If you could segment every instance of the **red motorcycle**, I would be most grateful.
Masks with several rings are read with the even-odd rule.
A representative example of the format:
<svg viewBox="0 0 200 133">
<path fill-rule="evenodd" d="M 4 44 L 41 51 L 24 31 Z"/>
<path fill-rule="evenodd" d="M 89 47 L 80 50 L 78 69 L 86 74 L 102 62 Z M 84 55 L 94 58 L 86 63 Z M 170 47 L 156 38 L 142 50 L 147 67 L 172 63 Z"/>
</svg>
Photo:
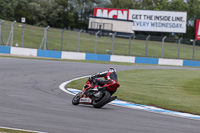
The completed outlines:
<svg viewBox="0 0 200 133">
<path fill-rule="evenodd" d="M 80 92 L 74 96 L 73 100 L 72 98 L 72 103 L 73 105 L 84 104 L 88 104 L 93 105 L 94 108 L 100 108 L 104 106 L 106 104 L 116 99 L 118 97 L 116 96 L 112 96 L 116 91 L 117 89 L 120 85 L 114 80 L 109 80 L 112 82 L 109 82 L 103 86 L 99 86 L 98 89 L 99 87 L 98 91 L 95 91 L 91 90 L 93 87 L 93 81 L 89 79 L 86 82 L 86 83 L 83 88 L 82 92 Z"/>
</svg>

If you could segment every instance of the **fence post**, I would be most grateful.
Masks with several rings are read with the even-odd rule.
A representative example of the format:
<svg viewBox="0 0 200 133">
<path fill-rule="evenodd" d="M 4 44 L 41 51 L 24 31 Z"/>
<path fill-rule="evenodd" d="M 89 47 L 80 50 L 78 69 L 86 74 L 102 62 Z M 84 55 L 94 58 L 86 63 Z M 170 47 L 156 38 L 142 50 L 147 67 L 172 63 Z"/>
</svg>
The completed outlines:
<svg viewBox="0 0 200 133">
<path fill-rule="evenodd" d="M 112 33 L 112 56 L 114 53 L 114 39 L 116 35 L 116 31 L 113 35 Z"/>
<path fill-rule="evenodd" d="M 97 42 L 97 35 L 101 32 L 99 31 L 95 33 L 95 54 L 96 54 Z"/>
<path fill-rule="evenodd" d="M 14 29 L 14 25 L 16 22 L 15 20 L 11 25 L 11 30 L 9 35 L 8 40 L 6 44 L 7 47 L 9 42 L 10 42 L 10 46 L 14 45 L 13 44 L 13 39 Z"/>
<path fill-rule="evenodd" d="M 196 38 L 193 42 L 193 59 L 194 61 L 195 51 L 195 44 L 197 40 Z"/>
<path fill-rule="evenodd" d="M 14 25 L 16 22 L 15 20 L 11 25 L 12 33 L 12 35 L 11 44 L 9 45 L 13 46 L 13 41 L 14 29 Z"/>
<path fill-rule="evenodd" d="M 83 30 L 81 29 L 78 33 L 78 43 L 77 48 L 77 52 L 79 52 L 80 40 L 80 35 Z"/>
<path fill-rule="evenodd" d="M 130 55 L 131 43 L 131 39 L 133 35 L 132 34 L 129 38 L 129 57 Z"/>
<path fill-rule="evenodd" d="M 151 35 L 148 35 L 146 39 L 146 51 L 145 55 L 147 58 L 148 46 L 148 41 Z"/>
<path fill-rule="evenodd" d="M 48 49 L 47 36 L 47 31 L 50 27 L 51 26 L 47 26 L 44 31 L 44 36 L 42 42 L 40 46 L 40 50 L 44 44 L 44 50 Z"/>
<path fill-rule="evenodd" d="M 0 25 L 0 36 L 2 44 L 4 45 L 4 43 L 2 35 L 2 30 L 1 29 L 2 25 L 4 22 L 5 21 L 1 20 Z"/>
<path fill-rule="evenodd" d="M 25 23 L 23 26 L 22 24 L 22 40 L 21 47 L 23 47 L 24 37 L 24 29 L 26 25 Z"/>
<path fill-rule="evenodd" d="M 178 41 L 178 58 L 179 60 L 180 52 L 180 43 L 183 38 L 181 37 Z"/>
<path fill-rule="evenodd" d="M 164 41 L 167 37 L 166 35 L 162 40 L 162 59 L 164 56 Z"/>
<path fill-rule="evenodd" d="M 62 31 L 61 40 L 61 51 L 63 51 L 63 40 L 64 32 L 66 29 L 65 27 Z"/>
</svg>

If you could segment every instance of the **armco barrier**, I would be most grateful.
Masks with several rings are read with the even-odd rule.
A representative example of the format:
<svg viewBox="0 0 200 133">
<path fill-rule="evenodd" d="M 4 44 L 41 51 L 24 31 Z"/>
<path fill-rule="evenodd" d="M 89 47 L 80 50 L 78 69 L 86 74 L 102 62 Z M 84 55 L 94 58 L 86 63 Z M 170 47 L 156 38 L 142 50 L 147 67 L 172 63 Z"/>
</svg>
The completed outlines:
<svg viewBox="0 0 200 133">
<path fill-rule="evenodd" d="M 199 67 L 200 65 L 200 61 L 196 61 L 184 60 L 183 62 L 183 66 L 194 66 Z"/>
<path fill-rule="evenodd" d="M 158 58 L 152 58 L 140 57 L 136 57 L 135 59 L 135 63 L 139 63 L 150 64 L 158 64 Z"/>
<path fill-rule="evenodd" d="M 96 54 L 92 54 L 86 53 L 86 60 L 91 60 L 104 61 L 110 61 L 110 55 Z"/>
<path fill-rule="evenodd" d="M 10 52 L 11 48 L 6 46 L 0 46 L 0 53 L 10 54 Z"/>
<path fill-rule="evenodd" d="M 62 52 L 61 60 L 62 59 L 66 59 L 79 60 L 85 60 L 86 58 L 86 54 L 85 53 L 73 52 Z"/>
<path fill-rule="evenodd" d="M 46 57 L 53 58 L 57 58 L 61 59 L 61 52 L 59 51 L 43 50 L 37 50 L 37 56 L 40 57 Z"/>
<path fill-rule="evenodd" d="M 183 66 L 191 66 L 200 67 L 200 61 L 184 60 L 172 59 L 154 58 L 140 57 L 126 56 L 112 55 L 94 54 L 87 53 L 73 52 L 64 52 L 47 50 L 33 49 L 26 48 L 10 47 L 4 46 L 0 46 L 0 53 L 16 55 L 42 57 L 55 58 L 62 59 L 66 59 L 85 60 L 91 60 L 104 61 L 123 62 L 134 63 L 153 64 L 164 65 Z"/>
<path fill-rule="evenodd" d="M 110 61 L 118 62 L 122 62 L 135 63 L 135 57 L 127 56 L 121 56 L 115 55 L 111 55 Z"/>
<path fill-rule="evenodd" d="M 165 59 L 159 58 L 159 60 L 158 64 L 161 65 L 170 65 L 183 66 L 183 60 L 171 59 Z"/>
<path fill-rule="evenodd" d="M 12 47 L 11 50 L 10 54 L 17 55 L 29 56 L 33 56 L 36 57 L 37 55 L 37 50 L 35 49 L 24 48 Z"/>
</svg>

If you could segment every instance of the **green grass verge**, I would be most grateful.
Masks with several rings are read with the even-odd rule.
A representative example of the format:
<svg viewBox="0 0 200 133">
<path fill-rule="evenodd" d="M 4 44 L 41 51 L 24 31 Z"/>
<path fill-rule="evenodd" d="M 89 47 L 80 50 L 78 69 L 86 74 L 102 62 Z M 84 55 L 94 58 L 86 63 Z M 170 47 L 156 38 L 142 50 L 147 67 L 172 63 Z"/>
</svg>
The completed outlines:
<svg viewBox="0 0 200 133">
<path fill-rule="evenodd" d="M 23 131 L 10 129 L 2 128 L 0 128 L 0 133 L 35 133 L 33 132 Z"/>
<path fill-rule="evenodd" d="M 122 71 L 118 73 L 119 82 L 121 86 L 115 94 L 121 99 L 131 102 L 147 105 L 151 105 L 167 109 L 172 110 L 183 112 L 187 112 L 200 115 L 200 77 L 200 71 L 196 70 L 132 70 L 128 71 Z M 87 79 L 82 79 L 75 81 L 71 82 L 67 87 L 81 89 Z"/>
<path fill-rule="evenodd" d="M 42 42 L 44 34 L 44 27 L 39 27 L 28 25 L 26 25 L 24 32 L 24 47 L 28 48 L 32 48 L 39 49 L 40 46 Z M 62 29 L 50 28 L 48 31 L 48 39 L 47 37 L 48 46 L 49 50 L 60 50 L 61 48 L 61 35 Z M 63 46 L 63 51 L 77 51 L 78 36 L 78 32 L 72 31 L 67 31 L 67 29 L 64 33 Z M 79 47 L 80 52 L 90 53 L 94 53 L 95 49 L 95 36 L 93 35 L 88 34 L 84 33 L 81 33 L 80 38 L 80 49 Z M 146 41 L 144 40 L 140 40 L 132 39 L 131 42 L 131 46 L 130 55 L 133 56 L 145 56 L 146 46 Z M 129 51 L 129 39 L 117 38 L 115 38 L 114 50 L 114 54 L 117 55 L 128 55 Z M 106 50 L 112 51 L 112 38 L 110 37 L 98 37 L 97 44 L 97 53 L 100 54 L 109 54 Z M 161 57 L 162 55 L 162 44 L 161 42 L 153 41 L 149 41 L 148 46 L 148 57 Z M 178 44 L 176 43 L 171 43 L 165 42 L 164 49 L 164 57 L 167 58 L 177 58 L 178 56 Z M 181 44 L 180 49 L 180 58 L 183 59 L 192 59 L 193 57 L 193 47 L 190 45 Z M 14 27 L 14 33 L 13 42 L 14 46 L 17 42 L 20 47 L 21 43 L 22 27 L 20 27 L 21 23 L 16 23 Z M 7 21 L 5 21 L 2 26 L 2 33 L 3 39 L 5 43 L 7 42 L 10 30 L 10 26 L 11 22 Z M 200 60 L 200 52 L 195 52 L 195 60 Z M 199 51 L 200 47 L 196 46 L 194 50 Z"/>
</svg>

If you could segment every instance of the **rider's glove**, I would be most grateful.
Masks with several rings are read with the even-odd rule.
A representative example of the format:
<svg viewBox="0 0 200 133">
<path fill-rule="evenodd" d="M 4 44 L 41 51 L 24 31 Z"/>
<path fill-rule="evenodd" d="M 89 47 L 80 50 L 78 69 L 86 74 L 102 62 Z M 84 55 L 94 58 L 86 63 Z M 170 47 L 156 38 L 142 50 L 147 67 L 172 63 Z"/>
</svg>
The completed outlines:
<svg viewBox="0 0 200 133">
<path fill-rule="evenodd" d="M 87 80 L 92 81 L 93 79 L 93 77 L 91 76 L 87 78 L 89 79 Z"/>
<path fill-rule="evenodd" d="M 93 75 L 89 77 L 88 80 L 92 80 L 91 81 L 97 77 L 96 75 Z"/>
</svg>

